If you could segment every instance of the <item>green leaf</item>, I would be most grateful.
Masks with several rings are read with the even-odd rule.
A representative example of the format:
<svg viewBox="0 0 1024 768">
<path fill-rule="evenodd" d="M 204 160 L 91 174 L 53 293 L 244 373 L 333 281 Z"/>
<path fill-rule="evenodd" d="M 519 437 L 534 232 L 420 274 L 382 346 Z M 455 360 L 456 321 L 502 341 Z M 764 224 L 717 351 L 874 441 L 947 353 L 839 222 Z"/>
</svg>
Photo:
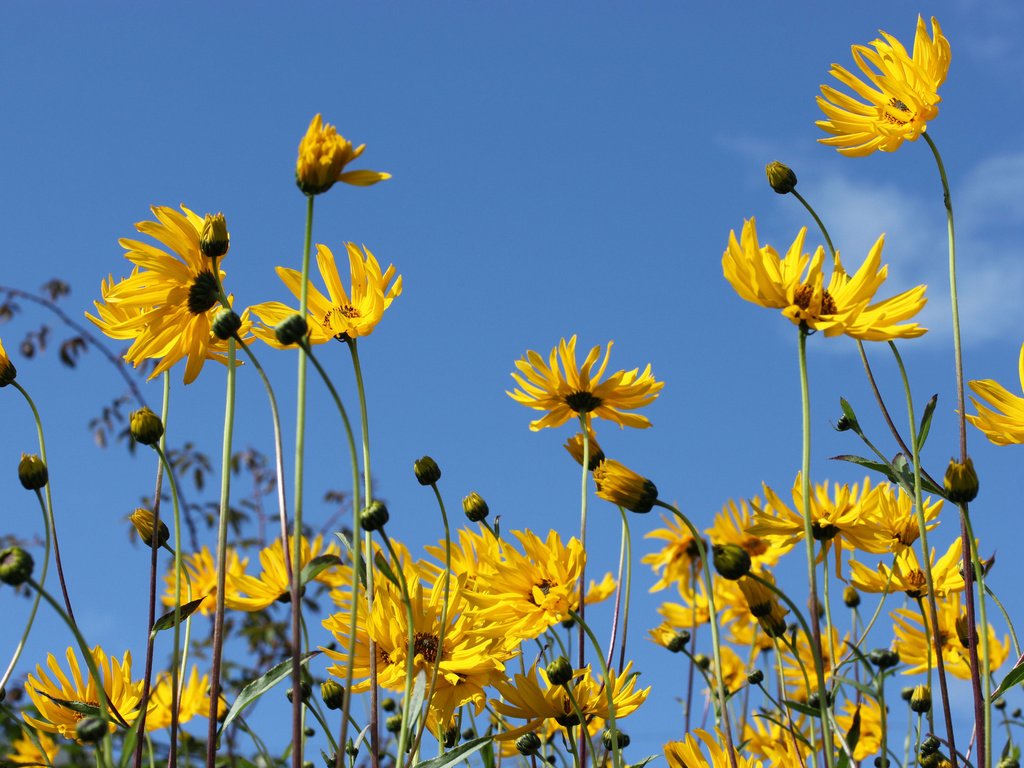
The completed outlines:
<svg viewBox="0 0 1024 768">
<path fill-rule="evenodd" d="M 154 636 L 158 632 L 175 627 L 175 612 L 173 611 L 166 613 L 156 620 L 151 631 L 151 636 Z M 180 608 L 180 619 L 183 621 L 198 609 L 200 605 L 206 597 L 205 596 L 184 604 Z"/>
<path fill-rule="evenodd" d="M 1024 680 L 1024 654 L 1017 661 L 1012 669 L 1002 681 L 992 695 L 992 701 L 996 700 L 1008 690 Z"/>
<path fill-rule="evenodd" d="M 419 716 L 421 712 L 426 693 L 426 688 L 427 674 L 425 670 L 421 670 L 415 677 L 411 694 L 409 711 L 412 715 L 414 722 Z"/>
<path fill-rule="evenodd" d="M 819 719 L 821 714 L 818 708 L 811 707 L 803 703 L 785 699 L 781 702 L 789 708 L 808 716 Z"/>
<path fill-rule="evenodd" d="M 416 764 L 415 768 L 447 768 L 463 760 L 483 747 L 492 742 L 492 737 L 488 735 L 467 741 L 444 754 Z"/>
<path fill-rule="evenodd" d="M 925 407 L 918 432 L 917 443 L 917 448 L 919 454 L 922 450 L 930 430 L 932 418 L 937 402 L 938 394 L 934 394 Z"/>
<path fill-rule="evenodd" d="M 38 693 L 62 707 L 66 708 L 78 713 L 88 716 L 101 717 L 99 706 L 80 701 L 76 701 L 57 698 L 41 690 L 37 690 Z"/>
<path fill-rule="evenodd" d="M 218 731 L 218 735 L 226 728 L 228 724 L 240 714 L 242 710 L 280 682 L 289 676 L 292 666 L 292 659 L 289 658 L 275 666 L 259 677 L 247 684 L 241 691 L 229 709 L 225 718 Z M 314 657 L 319 655 L 320 651 L 312 651 L 303 655 L 300 660 L 300 664 L 305 664 Z"/>
<path fill-rule="evenodd" d="M 300 574 L 300 584 L 305 584 L 315 579 L 321 573 L 328 568 L 342 564 L 341 560 L 338 556 L 330 554 L 324 554 L 310 560 L 302 570 Z"/>
<path fill-rule="evenodd" d="M 657 758 L 662 755 L 650 755 L 638 762 L 629 765 L 628 768 L 643 768 L 652 760 Z"/>
<path fill-rule="evenodd" d="M 862 457 L 854 455 L 844 455 L 831 456 L 831 460 L 847 461 L 858 465 L 879 473 L 886 477 L 892 482 L 899 483 L 900 479 L 893 471 L 891 467 L 885 464 Z"/>
<path fill-rule="evenodd" d="M 840 404 L 843 415 L 843 420 L 846 426 L 840 425 L 836 425 L 836 429 L 841 431 L 847 429 L 851 430 L 859 436 L 863 437 L 863 435 L 853 408 L 845 398 L 840 397 Z"/>
<path fill-rule="evenodd" d="M 375 556 L 375 565 L 381 572 L 392 584 L 400 589 L 400 585 L 386 558 L 384 556 L 382 552 L 378 551 Z"/>
</svg>

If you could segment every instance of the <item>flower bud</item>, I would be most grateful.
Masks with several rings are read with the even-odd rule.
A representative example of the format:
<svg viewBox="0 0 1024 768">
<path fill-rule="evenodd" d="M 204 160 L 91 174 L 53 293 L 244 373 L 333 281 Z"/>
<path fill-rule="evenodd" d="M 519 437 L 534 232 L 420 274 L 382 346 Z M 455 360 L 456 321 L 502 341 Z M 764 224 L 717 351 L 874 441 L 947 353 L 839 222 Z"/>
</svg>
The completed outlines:
<svg viewBox="0 0 1024 768">
<path fill-rule="evenodd" d="M 851 585 L 849 585 L 844 588 L 843 595 L 843 601 L 845 606 L 849 608 L 856 608 L 861 604 L 861 599 L 858 591 Z"/>
<path fill-rule="evenodd" d="M 381 703 L 381 708 L 386 712 L 393 712 L 397 709 L 397 704 L 395 700 L 390 697 L 386 697 Z"/>
<path fill-rule="evenodd" d="M 966 611 L 958 616 L 955 622 L 955 632 L 962 647 L 967 648 L 971 648 L 970 628 Z"/>
<path fill-rule="evenodd" d="M 28 490 L 38 490 L 44 488 L 48 481 L 48 471 L 46 465 L 38 455 L 21 453 L 22 454 L 18 467 L 18 477 L 23 487 Z"/>
<path fill-rule="evenodd" d="M 164 427 L 160 418 L 151 410 L 147 406 L 130 413 L 130 432 L 135 441 L 141 444 L 151 446 L 157 444 L 164 432 Z"/>
<path fill-rule="evenodd" d="M 937 737 L 933 735 L 930 735 L 922 741 L 919 749 L 921 757 L 938 753 L 941 743 Z"/>
<path fill-rule="evenodd" d="M 345 690 L 343 686 L 333 680 L 326 680 L 321 685 L 321 697 L 326 707 L 331 710 L 338 710 L 343 709 Z"/>
<path fill-rule="evenodd" d="M 900 698 L 904 701 L 909 703 L 912 697 L 914 690 L 914 686 L 907 686 L 902 688 L 900 694 Z"/>
<path fill-rule="evenodd" d="M 442 737 L 445 748 L 450 749 L 456 746 L 459 742 L 461 734 L 457 725 L 454 722 L 444 730 Z"/>
<path fill-rule="evenodd" d="M 441 477 L 441 471 L 435 460 L 429 456 L 424 456 L 414 462 L 414 471 L 417 481 L 424 486 L 430 486 L 436 484 Z"/>
<path fill-rule="evenodd" d="M 693 660 L 697 665 L 697 666 L 706 671 L 710 669 L 711 665 L 711 659 L 704 654 L 697 654 L 693 656 Z"/>
<path fill-rule="evenodd" d="M 751 557 L 745 549 L 737 544 L 728 543 L 723 545 L 718 544 L 712 545 L 713 563 L 715 568 L 719 575 L 730 581 L 736 581 L 749 573 L 751 566 Z"/>
<path fill-rule="evenodd" d="M 150 547 L 154 546 L 153 540 L 154 526 L 156 521 L 153 513 L 145 508 L 137 508 L 129 517 L 142 541 Z M 163 547 L 169 539 L 169 528 L 160 520 L 155 547 Z"/>
<path fill-rule="evenodd" d="M 546 668 L 547 677 L 551 685 L 566 685 L 572 680 L 573 674 L 573 669 L 567 658 L 563 656 L 559 656 L 552 661 Z"/>
<path fill-rule="evenodd" d="M 896 666 L 900 660 L 898 652 L 890 649 L 883 648 L 873 650 L 869 653 L 868 657 L 871 663 L 875 665 L 880 670 L 886 670 Z"/>
<path fill-rule="evenodd" d="M 15 366 L 8 358 L 3 348 L 2 344 L 0 344 L 0 388 L 7 386 L 15 380 L 17 373 Z"/>
<path fill-rule="evenodd" d="M 763 672 L 761 670 L 755 669 L 747 675 L 747 680 L 749 684 L 754 685 L 758 685 L 763 682 L 764 676 Z"/>
<path fill-rule="evenodd" d="M 346 743 L 345 752 L 349 757 L 354 758 L 358 756 L 358 747 L 356 747 L 353 739 L 349 738 Z"/>
<path fill-rule="evenodd" d="M 535 732 L 528 732 L 515 740 L 515 746 L 518 752 L 524 756 L 530 756 L 536 754 L 540 749 L 543 744 Z"/>
<path fill-rule="evenodd" d="M 235 336 L 241 327 L 241 319 L 238 314 L 231 309 L 223 308 L 216 315 L 212 324 L 212 330 L 215 336 L 221 340 L 227 340 Z"/>
<path fill-rule="evenodd" d="M 402 727 L 402 714 L 395 714 L 386 718 L 385 725 L 386 730 L 390 733 L 397 734 L 399 733 Z"/>
<path fill-rule="evenodd" d="M 205 216 L 203 228 L 200 239 L 200 249 L 203 255 L 209 258 L 217 258 L 226 254 L 229 247 L 229 236 L 224 215 L 220 213 L 215 214 L 209 214 Z"/>
<path fill-rule="evenodd" d="M 1020 768 L 1020 763 L 1018 759 L 1011 754 L 1007 754 L 998 761 L 997 768 Z"/>
<path fill-rule="evenodd" d="M 606 458 L 591 429 L 589 433 L 588 460 L 588 470 L 592 471 Z M 564 446 L 569 453 L 581 467 L 583 463 L 583 433 L 578 433 L 567 440 Z"/>
<path fill-rule="evenodd" d="M 86 716 L 77 722 L 75 729 L 76 738 L 83 743 L 94 743 L 99 741 L 106 736 L 109 731 L 107 722 L 102 718 L 95 716 Z"/>
<path fill-rule="evenodd" d="M 386 506 L 378 500 L 373 500 L 363 511 L 360 517 L 361 525 L 364 531 L 375 531 L 383 528 L 389 519 L 389 513 Z"/>
<path fill-rule="evenodd" d="M 274 330 L 277 341 L 283 345 L 290 345 L 297 344 L 307 336 L 309 330 L 306 319 L 296 313 L 286 319 L 276 326 Z"/>
<path fill-rule="evenodd" d="M 973 465 L 973 461 L 969 457 L 962 463 L 958 462 L 951 458 L 944 477 L 943 484 L 946 495 L 949 500 L 957 504 L 970 502 L 976 498 L 979 488 L 979 481 Z"/>
<path fill-rule="evenodd" d="M 993 707 L 1001 711 L 1006 708 L 1006 702 L 1005 698 L 1000 698 L 993 703 Z"/>
<path fill-rule="evenodd" d="M 919 714 L 924 714 L 930 711 L 932 703 L 932 698 L 930 688 L 925 685 L 916 685 L 910 700 L 910 707 L 913 712 Z M 924 745 L 922 745 L 922 753 L 924 749 Z"/>
<path fill-rule="evenodd" d="M 300 692 L 301 700 L 304 702 L 308 701 L 312 691 L 309 683 L 303 680 L 300 684 Z M 289 702 L 293 702 L 293 688 L 288 688 L 286 691 L 286 696 Z"/>
<path fill-rule="evenodd" d="M 592 471 L 597 495 L 601 498 L 635 513 L 646 513 L 651 510 L 658 497 L 658 492 L 654 483 L 614 460 L 606 459 Z"/>
<path fill-rule="evenodd" d="M 795 174 L 789 167 L 778 161 L 774 161 L 767 164 L 766 169 L 766 174 L 769 184 L 776 193 L 781 194 L 787 194 L 793 191 L 797 183 L 797 178 Z"/>
<path fill-rule="evenodd" d="M 31 577 L 34 564 L 31 555 L 21 547 L 11 546 L 3 549 L 0 553 L 0 581 L 11 586 L 21 585 Z"/>
<path fill-rule="evenodd" d="M 477 492 L 473 492 L 463 498 L 463 508 L 467 519 L 471 522 L 480 522 L 486 519 L 489 513 L 489 509 L 485 500 Z"/>
<path fill-rule="evenodd" d="M 602 743 L 605 749 L 610 751 L 614 749 L 623 749 L 629 746 L 631 740 L 627 733 L 617 730 L 614 733 L 610 728 L 606 728 L 602 733 Z"/>
<path fill-rule="evenodd" d="M 667 642 L 666 646 L 669 651 L 673 653 L 679 653 L 685 649 L 691 638 L 690 633 L 685 630 L 681 630 L 676 634 Z"/>
</svg>

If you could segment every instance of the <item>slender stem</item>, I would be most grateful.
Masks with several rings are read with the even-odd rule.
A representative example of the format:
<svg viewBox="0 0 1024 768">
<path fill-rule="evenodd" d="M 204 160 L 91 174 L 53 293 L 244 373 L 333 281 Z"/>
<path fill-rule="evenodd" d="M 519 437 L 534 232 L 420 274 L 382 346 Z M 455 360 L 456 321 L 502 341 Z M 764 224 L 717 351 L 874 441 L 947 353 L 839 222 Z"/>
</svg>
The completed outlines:
<svg viewBox="0 0 1024 768">
<path fill-rule="evenodd" d="M 588 498 L 588 481 L 590 458 L 590 437 L 589 426 L 586 414 L 580 413 L 579 418 L 582 434 L 583 450 L 581 476 L 581 505 L 580 528 L 580 541 L 583 551 L 586 552 L 586 530 Z M 580 568 L 578 604 L 581 625 L 578 630 L 577 668 L 583 668 L 585 664 L 585 647 L 584 630 L 582 625 L 585 615 L 586 573 L 586 562 L 585 558 L 581 561 Z M 580 759 L 585 765 L 587 754 L 587 742 L 581 739 L 580 746 Z M 599 648 L 598 654 L 602 653 Z"/>
<path fill-rule="evenodd" d="M 622 768 L 622 758 L 621 749 L 617 746 L 618 736 L 618 730 L 616 724 L 614 693 L 616 677 L 605 662 L 603 651 L 596 636 L 586 623 L 582 615 L 570 610 L 570 614 L 593 645 L 596 652 L 596 656 L 601 667 L 608 709 L 607 725 L 613 736 L 612 760 L 615 768 Z M 581 722 L 581 732 L 585 733 L 589 740 L 589 733 L 586 729 L 586 722 Z M 595 751 L 594 757 L 597 766 L 597 755 Z"/>
<path fill-rule="evenodd" d="M 824 675 L 820 626 L 818 613 L 819 603 L 817 588 L 813 531 L 811 518 L 810 483 L 811 430 L 810 423 L 810 400 L 806 351 L 807 327 L 801 324 L 798 331 L 798 356 L 801 392 L 802 416 L 802 464 L 801 477 L 802 511 L 808 570 L 810 624 L 811 629 L 810 648 L 813 656 L 818 688 L 819 709 L 822 722 L 823 736 L 823 749 L 827 768 L 832 768 L 834 763 L 833 741 L 828 713 L 828 698 Z"/>
<path fill-rule="evenodd" d="M 834 258 L 836 255 L 836 250 L 828 232 L 822 221 L 814 210 L 810 205 L 800 194 L 796 189 L 790 191 L 796 199 L 803 205 L 813 218 L 826 241 L 830 253 Z"/>
<path fill-rule="evenodd" d="M 965 579 L 965 602 L 969 603 L 967 607 L 968 615 L 973 615 L 974 580 L 968 581 L 968 573 L 976 577 L 979 596 L 980 625 L 974 624 L 972 633 L 971 621 L 968 622 L 969 642 L 969 657 L 972 668 L 972 682 L 979 677 L 984 683 L 984 695 L 979 691 L 975 691 L 975 696 L 983 701 L 984 747 L 984 755 L 991 757 L 992 753 L 991 669 L 987 611 L 985 596 L 984 568 L 981 564 L 966 502 L 960 505 L 962 533 L 961 538 L 968 544 L 969 550 L 963 553 L 963 568 Z M 978 668 L 979 662 L 978 656 L 979 634 L 981 650 L 980 670 L 974 675 L 973 670 Z M 979 765 L 986 764 L 979 758 Z"/>
<path fill-rule="evenodd" d="M 626 513 L 620 506 L 619 510 L 623 523 L 626 551 L 626 567 L 621 641 L 619 657 L 618 670 L 620 674 L 624 668 L 628 629 L 631 599 L 632 571 L 632 553 L 631 534 Z"/>
<path fill-rule="evenodd" d="M 396 755 L 404 761 L 406 741 L 408 737 L 410 710 L 412 699 L 413 682 L 415 674 L 415 643 L 416 625 L 412 601 L 412 596 L 405 573 L 405 568 L 385 529 L 381 528 L 380 535 L 394 563 L 392 570 L 398 580 L 402 602 L 406 612 L 406 640 L 405 677 L 404 693 L 402 705 L 402 720 L 397 739 Z M 418 601 L 422 606 L 422 588 L 417 582 Z"/>
<path fill-rule="evenodd" d="M 206 768 L 215 768 L 217 743 L 217 729 L 221 688 L 220 682 L 225 604 L 227 556 L 227 542 L 230 490 L 231 456 L 235 403 L 236 363 L 236 344 L 234 339 L 228 339 L 228 364 L 226 380 L 226 396 L 222 450 L 221 486 L 217 540 L 216 600 L 211 654 L 210 699 L 206 752 Z"/>
</svg>

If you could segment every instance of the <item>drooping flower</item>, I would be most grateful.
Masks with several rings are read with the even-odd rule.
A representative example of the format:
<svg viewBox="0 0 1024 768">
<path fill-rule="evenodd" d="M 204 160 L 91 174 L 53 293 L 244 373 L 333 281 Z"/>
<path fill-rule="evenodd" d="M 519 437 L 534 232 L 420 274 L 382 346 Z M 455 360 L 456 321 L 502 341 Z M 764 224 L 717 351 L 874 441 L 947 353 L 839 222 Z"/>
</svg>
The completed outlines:
<svg viewBox="0 0 1024 768">
<path fill-rule="evenodd" d="M 521 374 L 511 374 L 520 388 L 506 393 L 514 400 L 530 408 L 549 412 L 543 417 L 530 423 L 530 430 L 535 431 L 564 424 L 575 414 L 583 414 L 589 426 L 591 416 L 608 420 L 623 426 L 646 428 L 652 425 L 643 415 L 623 412 L 636 410 L 656 400 L 665 383 L 654 380 L 649 364 L 641 375 L 638 368 L 630 371 L 620 370 L 603 381 L 613 342 L 608 344 L 604 357 L 597 371 L 593 370 L 600 354 L 600 345 L 592 347 L 581 367 L 576 362 L 576 335 L 567 341 L 563 338 L 551 352 L 547 364 L 537 352 L 530 350 L 515 365 Z"/>
<path fill-rule="evenodd" d="M 760 246 L 753 218 L 745 221 L 739 240 L 731 230 L 728 246 L 723 255 L 723 274 L 742 299 L 764 307 L 780 309 L 783 315 L 796 325 L 823 332 L 826 337 L 845 335 L 865 341 L 880 341 L 921 336 L 927 331 L 916 323 L 905 323 L 925 306 L 925 286 L 920 285 L 887 299 L 875 301 L 875 295 L 887 277 L 888 267 L 880 264 L 884 235 L 879 237 L 854 275 L 849 275 L 836 254 L 830 279 L 826 285 L 823 273 L 825 253 L 820 245 L 812 256 L 803 252 L 806 228 L 801 229 L 783 259 L 771 245 Z"/>
<path fill-rule="evenodd" d="M 296 182 L 302 192 L 308 195 L 325 193 L 337 180 L 355 186 L 368 186 L 390 178 L 392 174 L 367 170 L 343 171 L 346 166 L 361 155 L 365 148 L 365 144 L 354 148 L 351 143 L 338 133 L 333 124 L 323 124 L 321 114 L 317 113 L 312 120 L 305 135 L 300 142 L 296 167 Z"/>
<path fill-rule="evenodd" d="M 525 674 L 516 674 L 511 681 L 498 682 L 495 686 L 503 700 L 493 704 L 495 711 L 502 717 L 527 720 L 526 724 L 495 736 L 499 740 L 508 740 L 543 726 L 549 718 L 566 728 L 580 724 L 580 718 L 564 687 L 551 684 L 545 671 L 534 666 Z M 595 679 L 589 667 L 574 670 L 569 686 L 585 722 L 589 723 L 595 717 L 607 719 L 609 714 L 609 703 L 603 679 L 599 676 Z M 636 690 L 636 677 L 630 661 L 619 676 L 613 676 L 611 692 L 617 721 L 633 713 L 645 700 L 651 688 Z"/>
<path fill-rule="evenodd" d="M 919 15 L 912 56 L 908 53 L 900 41 L 884 32 L 880 33 L 885 40 L 875 40 L 869 46 L 855 45 L 851 48 L 853 56 L 866 81 L 838 64 L 833 64 L 829 73 L 862 100 L 850 96 L 827 85 L 821 85 L 822 96 L 817 97 L 817 103 L 828 119 L 815 123 L 832 136 L 818 140 L 824 144 L 836 147 L 841 154 L 854 157 L 865 156 L 876 151 L 895 151 L 906 140 L 916 140 L 939 111 L 937 105 L 942 100 L 936 92 L 946 78 L 951 56 L 949 44 L 935 18 L 931 20 L 932 33 L 930 37 L 924 21 Z"/>
<path fill-rule="evenodd" d="M 669 768 L 732 768 L 733 762 L 725 747 L 725 737 L 717 728 L 714 734 L 698 729 L 691 733 L 687 734 L 684 740 L 668 742 L 664 746 L 664 752 Z M 761 768 L 763 761 L 742 755 L 734 750 L 736 768 Z M 701 742 L 708 753 L 707 757 L 703 754 Z M 699 737 L 700 742 L 694 737 L 694 733 Z"/>
<path fill-rule="evenodd" d="M 352 339 L 369 335 L 380 321 L 385 311 L 402 292 L 402 278 L 391 264 L 383 273 L 374 255 L 365 246 L 361 249 L 353 243 L 345 243 L 351 278 L 351 289 L 348 293 L 343 286 L 333 252 L 326 246 L 318 243 L 316 259 L 329 296 L 325 296 L 311 283 L 308 291 L 309 331 L 309 343 L 314 344 L 325 343 L 333 339 Z M 295 310 L 282 303 L 271 301 L 253 306 L 250 310 L 260 318 L 265 327 L 253 329 L 256 336 L 275 348 L 284 348 L 275 335 L 273 328 L 295 314 Z M 301 296 L 301 272 L 278 266 L 277 274 L 297 299 Z"/>
<path fill-rule="evenodd" d="M 139 240 L 123 239 L 119 242 L 128 252 L 124 255 L 137 266 L 129 277 L 116 283 L 104 280 L 101 284 L 102 302 L 94 302 L 98 316 L 85 315 L 110 338 L 135 340 L 124 358 L 136 366 L 146 359 L 159 359 L 149 378 L 153 378 L 186 358 L 184 381 L 189 384 L 197 377 L 207 358 L 225 362 L 228 343 L 215 337 L 212 327 L 220 306 L 220 289 L 224 276 L 216 258 L 212 259 L 202 253 L 199 243 L 205 220 L 182 205 L 183 214 L 165 206 L 154 206 L 152 210 L 158 221 L 137 222 L 136 229 L 163 244 L 168 250 Z M 247 309 L 241 316 L 239 336 L 244 338 L 251 326 Z"/>
<path fill-rule="evenodd" d="M 99 707 L 99 696 L 95 680 L 87 671 L 83 678 L 75 650 L 69 646 L 66 653 L 70 676 L 64 673 L 53 654 L 47 656 L 48 675 L 41 665 L 37 665 L 35 674 L 29 673 L 24 688 L 40 715 L 40 720 L 23 713 L 24 720 L 37 730 L 52 733 L 59 733 L 66 738 L 75 739 L 76 724 L 85 715 L 54 700 L 83 703 Z M 108 657 L 100 647 L 96 645 L 90 653 L 103 679 L 102 685 L 112 709 L 109 730 L 114 732 L 116 720 L 131 725 L 137 715 L 143 687 L 142 681 L 133 681 L 131 675 L 131 655 L 127 651 L 120 663 L 113 657 Z"/>
<path fill-rule="evenodd" d="M 974 380 L 969 382 L 970 387 L 978 397 L 969 398 L 978 410 L 978 415 L 967 415 L 967 420 L 984 433 L 991 442 L 997 445 L 1024 444 L 1024 398 L 1011 393 L 995 380 Z M 1018 363 L 1021 386 L 1024 391 L 1024 345 L 1022 345 Z"/>
</svg>

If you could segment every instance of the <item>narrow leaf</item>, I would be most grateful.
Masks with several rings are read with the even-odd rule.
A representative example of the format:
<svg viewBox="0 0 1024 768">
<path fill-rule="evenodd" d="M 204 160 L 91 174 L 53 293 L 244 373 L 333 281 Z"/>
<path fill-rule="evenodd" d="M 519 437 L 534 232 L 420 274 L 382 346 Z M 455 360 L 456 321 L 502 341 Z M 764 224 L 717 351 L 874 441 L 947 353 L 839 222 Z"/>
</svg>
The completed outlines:
<svg viewBox="0 0 1024 768">
<path fill-rule="evenodd" d="M 325 570 L 331 567 L 343 564 L 338 556 L 330 554 L 325 554 L 314 558 L 305 565 L 300 574 L 300 584 L 305 584 L 315 579 L 321 573 Z"/>
<path fill-rule="evenodd" d="M 651 761 L 661 756 L 662 755 L 651 755 L 644 758 L 640 761 L 632 764 L 627 767 L 629 768 L 643 768 Z"/>
<path fill-rule="evenodd" d="M 416 764 L 415 768 L 447 768 L 463 760 L 473 754 L 492 741 L 492 737 L 488 735 L 476 738 L 463 743 L 444 754 Z"/>
<path fill-rule="evenodd" d="M 151 631 L 151 635 L 155 635 L 158 632 L 175 627 L 175 612 L 173 611 L 166 613 L 156 620 Z M 180 608 L 180 619 L 183 621 L 198 609 L 201 603 L 205 600 L 206 596 L 204 596 L 184 604 Z"/>
<path fill-rule="evenodd" d="M 378 551 L 375 556 L 375 565 L 388 580 L 395 586 L 400 588 L 400 585 L 388 562 L 381 552 Z"/>
<path fill-rule="evenodd" d="M 232 704 L 218 731 L 219 735 L 227 725 L 240 714 L 242 710 L 280 682 L 290 675 L 293 660 L 289 658 L 275 666 L 261 676 L 246 685 Z M 300 664 L 305 664 L 314 657 L 319 655 L 320 651 L 312 651 L 303 655 L 300 660 Z"/>
<path fill-rule="evenodd" d="M 933 414 L 935 410 L 937 403 L 938 394 L 934 394 L 925 407 L 918 432 L 917 445 L 918 453 L 922 450 L 929 433 Z"/>
<path fill-rule="evenodd" d="M 62 699 L 52 696 L 41 690 L 37 690 L 38 693 L 62 707 L 66 708 L 78 713 L 89 716 L 102 716 L 98 706 L 84 702 Z"/>
<path fill-rule="evenodd" d="M 1012 669 L 1002 681 L 992 695 L 992 701 L 996 700 L 1008 690 L 1021 682 L 1024 678 L 1024 654 L 1017 661 Z"/>
<path fill-rule="evenodd" d="M 820 719 L 820 711 L 816 708 L 811 707 L 803 703 L 790 700 L 783 700 L 783 702 L 787 707 L 810 717 Z"/>
<path fill-rule="evenodd" d="M 889 466 L 885 464 L 862 457 L 854 455 L 844 455 L 831 456 L 831 460 L 847 461 L 858 465 L 879 473 L 885 476 L 892 482 L 899 483 L 899 479 Z"/>
</svg>

